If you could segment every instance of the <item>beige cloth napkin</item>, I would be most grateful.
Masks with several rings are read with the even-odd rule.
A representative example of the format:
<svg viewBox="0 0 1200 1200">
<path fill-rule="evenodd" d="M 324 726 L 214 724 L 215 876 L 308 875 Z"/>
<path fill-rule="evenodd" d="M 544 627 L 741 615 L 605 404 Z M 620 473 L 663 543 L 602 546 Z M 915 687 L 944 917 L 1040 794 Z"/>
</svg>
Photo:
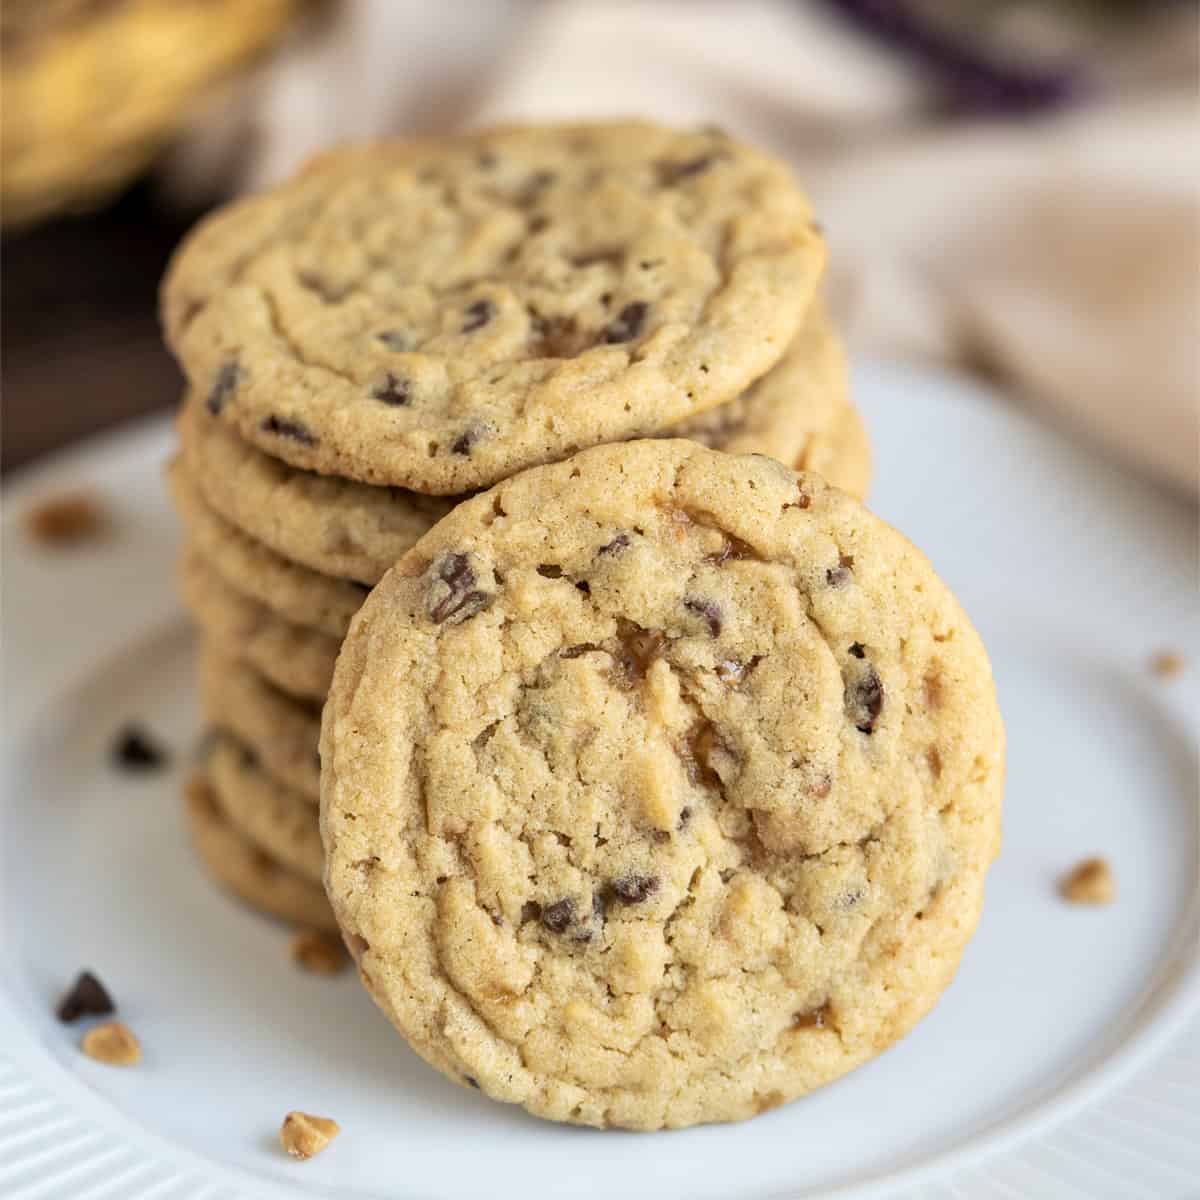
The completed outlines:
<svg viewBox="0 0 1200 1200">
<path fill-rule="evenodd" d="M 228 98 L 223 113 L 208 118 L 169 165 L 176 187 L 216 180 L 236 190 L 261 187 L 287 174 L 310 153 L 335 141 L 502 119 L 648 114 L 670 122 L 715 122 L 794 161 L 827 229 L 831 247 L 830 300 L 854 347 L 882 355 L 919 356 L 989 370 L 1029 403 L 1089 434 L 1132 464 L 1186 490 L 1200 486 L 1198 152 L 1194 54 L 1154 54 L 1102 104 L 1037 122 L 939 123 L 928 121 L 929 86 L 898 57 L 840 24 L 822 5 L 758 0 L 581 0 L 536 4 L 518 0 L 433 6 L 414 0 L 346 0 Z"/>
</svg>

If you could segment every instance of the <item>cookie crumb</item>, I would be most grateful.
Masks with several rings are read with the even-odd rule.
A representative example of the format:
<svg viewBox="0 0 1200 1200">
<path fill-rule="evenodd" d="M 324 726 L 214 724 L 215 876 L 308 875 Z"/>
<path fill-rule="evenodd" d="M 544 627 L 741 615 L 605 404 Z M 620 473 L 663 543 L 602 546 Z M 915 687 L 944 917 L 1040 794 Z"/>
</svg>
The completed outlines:
<svg viewBox="0 0 1200 1200">
<path fill-rule="evenodd" d="M 307 1159 L 324 1150 L 340 1131 L 340 1127 L 335 1120 L 293 1110 L 286 1115 L 280 1130 L 280 1140 L 283 1147 L 290 1156 L 300 1159 Z"/>
<path fill-rule="evenodd" d="M 1083 860 L 1060 883 L 1060 892 L 1064 899 L 1076 904 L 1101 905 L 1111 903 L 1115 897 L 1115 878 L 1107 861 L 1101 858 L 1094 857 Z"/>
<path fill-rule="evenodd" d="M 331 976 L 339 973 L 348 966 L 349 958 L 342 943 L 334 937 L 320 931 L 311 929 L 298 932 L 292 940 L 290 951 L 293 961 L 304 970 L 321 975 Z"/>
<path fill-rule="evenodd" d="M 66 493 L 52 497 L 34 506 L 26 515 L 27 530 L 31 538 L 46 545 L 61 546 L 72 545 L 98 538 L 109 525 L 108 514 L 102 503 L 93 495 L 82 491 Z"/>
<path fill-rule="evenodd" d="M 107 989 L 91 971 L 83 970 L 79 974 L 70 989 L 62 998 L 56 1011 L 57 1019 L 64 1023 L 71 1023 L 83 1016 L 104 1016 L 112 1014 L 115 1010 L 115 1006 Z"/>
<path fill-rule="evenodd" d="M 167 755 L 164 749 L 140 727 L 131 724 L 124 727 L 118 734 L 113 743 L 111 754 L 114 764 L 123 769 L 134 771 L 150 771 L 160 769 L 167 762 Z"/>
<path fill-rule="evenodd" d="M 1153 673 L 1163 678 L 1174 678 L 1183 673 L 1186 663 L 1182 655 L 1172 651 L 1160 651 L 1153 655 L 1150 661 L 1150 666 Z"/>
<path fill-rule="evenodd" d="M 81 1042 L 81 1048 L 85 1054 L 97 1061 L 114 1066 L 132 1066 L 141 1062 L 142 1054 L 140 1043 L 130 1029 L 123 1022 L 113 1021 L 96 1026 L 85 1034 Z"/>
</svg>

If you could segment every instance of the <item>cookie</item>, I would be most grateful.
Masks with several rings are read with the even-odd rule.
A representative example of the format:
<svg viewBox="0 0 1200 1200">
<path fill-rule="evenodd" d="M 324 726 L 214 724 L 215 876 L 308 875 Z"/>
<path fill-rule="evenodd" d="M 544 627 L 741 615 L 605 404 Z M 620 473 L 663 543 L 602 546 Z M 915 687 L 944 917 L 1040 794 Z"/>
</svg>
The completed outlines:
<svg viewBox="0 0 1200 1200">
<path fill-rule="evenodd" d="M 209 508 L 277 554 L 324 574 L 371 585 L 454 505 L 452 499 L 429 497 L 397 488 L 382 488 L 293 468 L 250 445 L 214 419 L 194 397 L 184 404 L 178 424 L 186 473 Z M 848 400 L 844 354 L 819 305 L 806 321 L 799 337 L 779 364 L 743 396 L 677 428 L 677 433 L 722 450 L 764 453 L 801 467 L 805 453 L 821 459 L 816 469 L 853 494 L 863 496 L 871 473 L 864 428 Z M 829 442 L 828 435 L 848 419 L 857 423 L 858 437 L 852 441 Z"/>
<path fill-rule="evenodd" d="M 451 1077 L 556 1121 L 646 1129 L 746 1118 L 812 1090 L 876 1055 L 912 1027 L 949 983 L 981 909 L 985 873 L 999 846 L 1004 737 L 986 652 L 964 613 L 918 550 L 847 495 L 764 457 L 723 455 L 684 441 L 644 441 L 595 449 L 516 477 L 458 507 L 398 563 L 366 600 L 344 644 L 322 722 L 322 818 L 328 894 L 371 994 L 420 1055 Z"/>
<path fill-rule="evenodd" d="M 339 648 L 339 639 L 283 620 L 264 605 L 227 585 L 194 549 L 186 549 L 179 570 L 180 591 L 185 604 L 204 634 L 226 654 L 248 663 L 283 691 L 299 698 L 324 701 Z"/>
<path fill-rule="evenodd" d="M 276 688 L 253 668 L 213 647 L 205 647 L 200 656 L 199 673 L 204 714 L 209 725 L 229 732 L 256 754 L 264 771 L 282 783 L 316 800 L 319 795 L 319 760 L 320 704 L 299 700 Z"/>
<path fill-rule="evenodd" d="M 185 817 L 192 844 L 207 870 L 218 882 L 251 907 L 301 926 L 332 931 L 337 930 L 332 912 L 321 887 L 286 869 L 268 855 L 235 832 L 218 807 L 212 788 L 203 773 L 196 773 L 189 779 L 185 791 Z"/>
<path fill-rule="evenodd" d="M 183 124 L 202 95 L 225 73 L 271 40 L 299 8 L 299 0 L 140 0 L 136 3 L 97 3 L 42 0 L 5 0 L 0 45 L 4 90 L 0 132 L 0 194 L 5 228 L 23 224 L 61 210 L 94 204 L 132 179 Z"/>
<path fill-rule="evenodd" d="M 231 827 L 248 841 L 257 846 L 286 868 L 307 879 L 319 883 L 322 877 L 323 856 L 315 804 L 307 797 L 278 783 L 265 774 L 253 752 L 226 734 L 214 734 L 205 761 L 205 770 L 218 807 Z"/>
<path fill-rule="evenodd" d="M 246 442 L 207 413 L 194 397 L 184 404 L 178 423 L 182 454 L 189 475 L 211 509 L 279 555 L 327 575 L 371 585 L 454 505 L 452 500 L 422 496 L 402 489 L 373 486 L 293 468 Z"/>
<path fill-rule="evenodd" d="M 179 251 L 164 282 L 163 319 L 168 343 L 211 412 L 271 455 L 308 470 L 433 494 L 458 495 L 586 446 L 654 432 L 736 397 L 777 362 L 801 326 L 823 266 L 824 244 L 788 168 L 716 131 L 671 131 L 645 122 L 499 129 L 337 153 L 273 191 L 241 201 L 203 222 Z"/>
<path fill-rule="evenodd" d="M 825 429 L 812 435 L 794 465 L 796 469 L 821 475 L 827 482 L 860 499 L 865 497 L 869 488 L 872 472 L 872 462 L 869 439 L 863 417 L 851 403 L 845 403 L 835 412 L 831 424 Z"/>
<path fill-rule="evenodd" d="M 286 620 L 341 638 L 370 587 L 319 573 L 283 557 L 241 531 L 206 504 L 180 459 L 170 463 L 167 473 L 175 505 L 183 521 L 189 540 L 211 569 L 230 585 L 255 599 Z"/>
<path fill-rule="evenodd" d="M 665 431 L 662 436 L 687 438 L 733 454 L 752 453 L 766 454 L 788 465 L 795 465 L 812 439 L 828 429 L 849 402 L 845 354 L 820 303 L 814 304 L 799 333 L 779 363 L 738 398 Z"/>
</svg>

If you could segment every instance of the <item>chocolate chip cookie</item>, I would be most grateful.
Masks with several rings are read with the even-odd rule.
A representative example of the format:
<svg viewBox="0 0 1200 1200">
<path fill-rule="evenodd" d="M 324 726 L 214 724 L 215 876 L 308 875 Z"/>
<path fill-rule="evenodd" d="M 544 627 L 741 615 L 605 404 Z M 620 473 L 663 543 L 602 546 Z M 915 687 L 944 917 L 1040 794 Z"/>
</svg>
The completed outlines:
<svg viewBox="0 0 1200 1200">
<path fill-rule="evenodd" d="M 254 752 L 226 734 L 215 734 L 203 765 L 218 807 L 232 828 L 283 866 L 304 878 L 319 883 L 322 877 L 323 857 L 317 818 L 317 807 L 309 798 L 275 781 L 264 773 Z"/>
<path fill-rule="evenodd" d="M 181 562 L 179 574 L 180 590 L 184 603 L 206 637 L 225 654 L 250 663 L 275 685 L 293 696 L 322 702 L 329 687 L 340 641 L 326 634 L 285 621 L 261 603 L 229 586 L 193 549 L 187 549 Z"/>
<path fill-rule="evenodd" d="M 170 463 L 167 472 L 174 500 L 190 541 L 208 565 L 230 585 L 262 603 L 287 621 L 341 638 L 370 587 L 332 577 L 302 566 L 280 555 L 224 519 L 206 503 L 180 459 Z"/>
<path fill-rule="evenodd" d="M 251 907 L 302 926 L 333 931 L 336 925 L 326 897 L 320 886 L 286 869 L 270 856 L 235 832 L 222 813 L 208 779 L 201 771 L 190 778 L 185 789 L 185 819 L 193 846 L 209 873 L 221 884 Z"/>
<path fill-rule="evenodd" d="M 526 472 L 461 505 L 404 556 L 367 598 L 343 647 L 322 722 L 322 820 L 328 893 L 368 989 L 417 1052 L 450 1077 L 554 1120 L 643 1130 L 749 1117 L 818 1087 L 878 1054 L 923 1017 L 950 981 L 980 913 L 985 873 L 999 846 L 1005 741 L 986 652 L 964 613 L 918 550 L 847 495 L 764 457 L 723 455 L 684 441 L 644 441 L 589 450 L 563 463 Z"/>
<path fill-rule="evenodd" d="M 319 795 L 319 760 L 320 704 L 301 700 L 279 690 L 251 666 L 209 645 L 200 654 L 199 672 L 204 715 L 209 725 L 231 732 L 237 740 L 256 754 L 264 771 L 283 784 L 315 800 Z"/>
<path fill-rule="evenodd" d="M 824 247 L 805 198 L 785 166 L 715 131 L 686 132 L 632 123 L 501 129 L 337 153 L 273 191 L 241 201 L 208 219 L 184 242 L 163 285 L 166 339 L 211 414 L 275 457 L 322 473 L 434 494 L 460 494 L 585 446 L 651 433 L 735 398 L 776 363 L 801 327 L 824 263 Z"/>
</svg>

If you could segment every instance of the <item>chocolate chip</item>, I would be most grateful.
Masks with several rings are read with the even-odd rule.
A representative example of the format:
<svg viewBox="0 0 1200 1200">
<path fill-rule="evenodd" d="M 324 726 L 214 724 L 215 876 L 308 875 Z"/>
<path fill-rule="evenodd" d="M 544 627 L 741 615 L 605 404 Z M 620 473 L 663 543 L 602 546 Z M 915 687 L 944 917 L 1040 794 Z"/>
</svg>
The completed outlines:
<svg viewBox="0 0 1200 1200">
<path fill-rule="evenodd" d="M 553 903 L 542 910 L 541 921 L 544 927 L 553 933 L 563 933 L 574 923 L 576 910 L 574 901 L 568 897 Z"/>
<path fill-rule="evenodd" d="M 412 349 L 415 340 L 409 334 L 402 330 L 385 330 L 376 334 L 376 339 L 391 351 L 398 352 L 406 352 Z"/>
<path fill-rule="evenodd" d="M 795 508 L 803 510 L 809 508 L 811 504 L 811 497 L 804 491 L 802 486 L 798 482 L 797 487 L 797 499 L 794 501 L 783 506 L 784 509 Z"/>
<path fill-rule="evenodd" d="M 855 642 L 848 649 L 849 654 L 858 659 L 862 660 L 865 656 L 865 648 L 861 643 Z"/>
<path fill-rule="evenodd" d="M 461 328 L 463 334 L 470 333 L 489 323 L 496 314 L 496 309 L 491 300 L 482 299 L 472 304 L 466 311 L 465 320 Z"/>
<path fill-rule="evenodd" d="M 685 829 L 690 822 L 692 815 L 692 810 L 690 806 L 685 806 L 681 808 L 678 818 L 677 829 L 681 831 Z"/>
<path fill-rule="evenodd" d="M 466 555 L 452 552 L 435 565 L 427 591 L 427 613 L 434 623 L 458 624 L 482 611 L 491 604 L 492 596 L 475 588 L 477 578 Z"/>
<path fill-rule="evenodd" d="M 520 917 L 520 924 L 523 925 L 540 918 L 541 912 L 541 906 L 537 903 L 533 901 L 525 901 L 522 906 Z"/>
<path fill-rule="evenodd" d="M 701 598 L 689 597 L 684 599 L 684 607 L 700 616 L 705 620 L 711 636 L 716 637 L 722 632 L 722 617 L 720 608 L 715 602 Z"/>
<path fill-rule="evenodd" d="M 660 884 L 658 877 L 632 874 L 613 881 L 611 885 L 611 890 L 614 896 L 625 903 L 640 903 L 658 891 Z"/>
<path fill-rule="evenodd" d="M 470 426 L 451 444 L 451 453 L 465 456 L 469 455 L 472 448 L 484 436 L 481 428 L 477 426 Z"/>
<path fill-rule="evenodd" d="M 604 329 L 603 340 L 610 344 L 627 342 L 638 336 L 644 323 L 649 307 L 646 302 L 636 301 L 624 306 L 613 321 Z"/>
<path fill-rule="evenodd" d="M 388 372 L 381 383 L 375 384 L 370 393 L 371 397 L 389 406 L 407 406 L 411 401 L 408 383 L 393 373 Z"/>
<path fill-rule="evenodd" d="M 464 1076 L 465 1082 L 471 1087 L 477 1090 L 480 1090 L 480 1084 L 474 1077 L 467 1075 L 469 1076 Z"/>
<path fill-rule="evenodd" d="M 167 757 L 166 751 L 138 726 L 129 725 L 120 731 L 112 746 L 111 755 L 115 764 L 124 769 L 136 771 L 147 771 L 159 769 L 165 764 Z"/>
<path fill-rule="evenodd" d="M 270 415 L 262 421 L 260 428 L 264 432 L 283 437 L 293 440 L 301 444 L 311 446 L 317 444 L 318 439 L 302 424 L 292 420 Z"/>
<path fill-rule="evenodd" d="M 630 536 L 625 533 L 621 533 L 600 548 L 597 552 L 598 555 L 608 556 L 616 554 L 630 545 Z"/>
<path fill-rule="evenodd" d="M 559 579 L 564 575 L 561 567 L 555 564 L 540 564 L 537 569 L 537 573 L 544 578 L 555 579 Z"/>
<path fill-rule="evenodd" d="M 107 990 L 92 972 L 84 969 L 78 976 L 70 989 L 62 998 L 56 1011 L 57 1019 L 64 1023 L 70 1023 L 84 1016 L 100 1016 L 113 1014 L 115 1006 Z"/>
<path fill-rule="evenodd" d="M 873 732 L 884 703 L 884 687 L 878 673 L 870 663 L 864 661 L 862 665 L 847 670 L 845 674 L 845 703 L 847 715 L 860 732 L 869 735 Z M 862 660 L 861 654 L 853 657 Z"/>
<path fill-rule="evenodd" d="M 214 415 L 220 413 L 229 397 L 242 381 L 244 374 L 236 360 L 228 360 L 220 367 L 211 386 L 206 402 L 208 411 Z"/>
<path fill-rule="evenodd" d="M 826 571 L 826 580 L 829 586 L 840 589 L 848 584 L 852 577 L 853 557 L 842 555 L 839 559 L 839 565 Z"/>
<path fill-rule="evenodd" d="M 674 186 L 682 180 L 706 171 L 719 156 L 714 154 L 707 154 L 693 159 L 681 161 L 664 161 L 654 164 L 659 186 L 667 187 Z"/>
</svg>

